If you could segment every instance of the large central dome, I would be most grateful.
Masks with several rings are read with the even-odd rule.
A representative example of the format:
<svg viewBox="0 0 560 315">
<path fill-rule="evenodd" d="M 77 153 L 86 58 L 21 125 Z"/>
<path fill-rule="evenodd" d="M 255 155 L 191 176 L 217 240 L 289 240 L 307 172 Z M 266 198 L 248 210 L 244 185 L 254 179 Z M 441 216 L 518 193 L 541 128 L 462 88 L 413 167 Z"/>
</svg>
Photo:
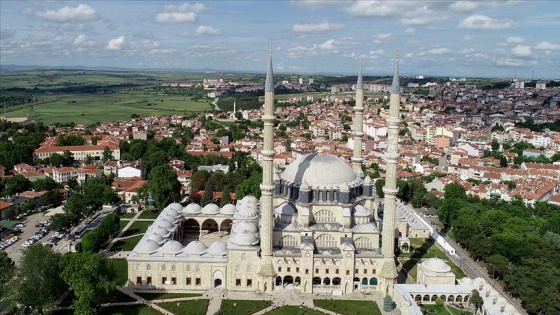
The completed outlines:
<svg viewBox="0 0 560 315">
<path fill-rule="evenodd" d="M 344 184 L 351 187 L 358 185 L 361 180 L 346 163 L 336 156 L 320 153 L 315 153 L 300 157 L 290 164 L 281 175 L 282 179 L 290 183 L 301 185 L 304 182 L 313 189 L 322 188 L 339 188 Z"/>
</svg>

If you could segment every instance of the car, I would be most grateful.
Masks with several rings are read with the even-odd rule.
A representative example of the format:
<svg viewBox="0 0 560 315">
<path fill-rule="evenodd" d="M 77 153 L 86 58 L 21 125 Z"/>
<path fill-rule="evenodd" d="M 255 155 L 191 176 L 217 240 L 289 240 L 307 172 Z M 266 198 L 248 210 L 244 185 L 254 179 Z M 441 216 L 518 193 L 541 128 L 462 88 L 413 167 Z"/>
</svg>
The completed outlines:
<svg viewBox="0 0 560 315">
<path fill-rule="evenodd" d="M 54 236 L 60 239 L 61 239 L 67 234 L 61 231 L 57 231 Z"/>
<path fill-rule="evenodd" d="M 49 221 L 47 220 L 42 220 L 44 221 L 39 221 L 38 224 L 47 225 L 49 224 Z"/>
<path fill-rule="evenodd" d="M 25 227 L 26 226 L 22 223 L 18 223 L 14 225 L 14 227 L 22 229 L 21 228 Z"/>
</svg>

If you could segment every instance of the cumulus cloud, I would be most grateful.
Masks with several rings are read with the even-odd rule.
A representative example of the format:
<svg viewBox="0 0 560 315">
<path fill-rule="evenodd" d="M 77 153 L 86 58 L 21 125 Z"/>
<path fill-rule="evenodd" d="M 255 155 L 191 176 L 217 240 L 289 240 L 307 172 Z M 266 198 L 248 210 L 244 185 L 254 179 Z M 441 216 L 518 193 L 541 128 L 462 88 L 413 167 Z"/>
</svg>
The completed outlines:
<svg viewBox="0 0 560 315">
<path fill-rule="evenodd" d="M 80 45 L 86 42 L 87 42 L 88 39 L 86 35 L 84 34 L 79 34 L 75 40 L 74 40 L 73 44 L 76 45 Z"/>
<path fill-rule="evenodd" d="M 458 1 L 453 3 L 448 7 L 452 10 L 458 12 L 471 12 L 475 10 L 479 7 L 479 3 L 472 1 Z"/>
<path fill-rule="evenodd" d="M 349 6 L 344 9 L 347 13 L 354 16 L 371 17 L 390 17 L 395 15 L 403 10 L 402 6 L 407 4 L 407 2 L 393 2 L 389 1 L 367 0 L 361 1 L 355 1 Z"/>
<path fill-rule="evenodd" d="M 119 37 L 109 40 L 107 45 L 106 48 L 106 49 L 111 50 L 120 50 L 124 44 L 125 42 L 125 37 L 123 36 L 119 36 Z"/>
<path fill-rule="evenodd" d="M 460 28 L 482 29 L 486 29 L 493 30 L 510 28 L 514 26 L 514 22 L 508 19 L 504 19 L 500 20 L 491 18 L 487 16 L 481 15 L 473 15 L 466 18 L 458 24 Z"/>
<path fill-rule="evenodd" d="M 431 9 L 426 6 L 421 6 L 407 11 L 405 11 L 405 16 L 400 21 L 401 24 L 406 25 L 426 25 L 434 22 L 446 20 L 448 15 L 442 11 L 438 11 Z"/>
<path fill-rule="evenodd" d="M 469 42 L 473 40 L 474 38 L 474 36 L 470 35 L 465 35 L 463 39 L 465 42 Z"/>
<path fill-rule="evenodd" d="M 526 57 L 531 55 L 532 54 L 530 46 L 518 45 L 516 47 L 512 48 L 512 50 L 511 51 L 514 56 L 521 57 Z"/>
<path fill-rule="evenodd" d="M 302 7 L 313 8 L 313 9 L 320 8 L 335 4 L 336 5 L 344 4 L 349 2 L 349 0 L 291 0 L 288 2 L 292 5 L 294 5 Z"/>
<path fill-rule="evenodd" d="M 415 29 L 413 28 L 409 28 L 405 30 L 404 33 L 405 34 L 410 34 L 408 35 L 413 34 L 415 33 Z"/>
<path fill-rule="evenodd" d="M 323 33 L 344 28 L 344 24 L 340 23 L 333 23 L 325 21 L 320 23 L 308 23 L 296 24 L 292 27 L 292 31 L 298 33 Z"/>
<path fill-rule="evenodd" d="M 157 23 L 164 24 L 172 24 L 191 23 L 196 21 L 199 14 L 208 8 L 204 4 L 198 3 L 192 4 L 186 3 L 181 5 L 165 5 L 160 13 L 158 13 L 155 19 Z"/>
<path fill-rule="evenodd" d="M 36 16 L 43 19 L 54 22 L 62 22 L 81 21 L 85 21 L 94 20 L 98 18 L 98 14 L 93 8 L 88 5 L 84 4 L 80 4 L 76 7 L 65 6 L 57 10 L 52 10 L 40 11 L 36 13 Z"/>
<path fill-rule="evenodd" d="M 319 45 L 317 47 L 322 50 L 331 50 L 336 48 L 335 46 L 336 42 L 334 39 L 330 39 Z"/>
<path fill-rule="evenodd" d="M 544 42 L 541 42 L 535 46 L 535 49 L 542 50 L 560 50 L 560 44 L 557 44 L 551 43 L 547 41 L 542 41 Z"/>
<path fill-rule="evenodd" d="M 376 43 L 380 43 L 392 37 L 392 34 L 386 33 L 385 34 L 381 34 L 375 35 L 373 37 L 373 42 Z"/>
<path fill-rule="evenodd" d="M 524 61 L 521 59 L 502 58 L 500 58 L 496 60 L 496 65 L 500 66 L 519 67 L 524 65 Z"/>
<path fill-rule="evenodd" d="M 427 53 L 437 55 L 445 54 L 451 52 L 451 50 L 447 48 L 435 48 L 427 51 L 429 52 Z"/>
<path fill-rule="evenodd" d="M 213 27 L 202 25 L 201 25 L 196 28 L 195 33 L 197 35 L 220 35 L 221 33 L 222 32 L 218 29 Z"/>
<path fill-rule="evenodd" d="M 525 40 L 521 37 L 515 36 L 510 36 L 506 38 L 506 42 L 512 44 L 519 44 L 524 43 Z"/>
</svg>

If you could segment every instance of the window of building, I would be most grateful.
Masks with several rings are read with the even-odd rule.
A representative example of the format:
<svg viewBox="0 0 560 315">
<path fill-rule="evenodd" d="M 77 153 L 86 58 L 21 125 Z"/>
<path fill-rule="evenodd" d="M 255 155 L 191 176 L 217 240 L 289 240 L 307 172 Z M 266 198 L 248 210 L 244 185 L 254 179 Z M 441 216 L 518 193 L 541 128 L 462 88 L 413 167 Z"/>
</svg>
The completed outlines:
<svg viewBox="0 0 560 315">
<path fill-rule="evenodd" d="M 319 268 L 315 268 L 315 273 L 319 273 Z"/>
<path fill-rule="evenodd" d="M 150 276 L 148 276 L 146 281 L 148 285 L 151 285 L 152 283 L 152 277 Z"/>
<path fill-rule="evenodd" d="M 339 268 L 336 268 L 335 270 L 335 274 L 339 274 Z"/>
<path fill-rule="evenodd" d="M 191 269 L 190 265 L 187 265 L 186 267 L 186 271 L 191 271 Z"/>
<path fill-rule="evenodd" d="M 247 265 L 247 270 L 246 268 L 247 272 L 247 273 L 251 273 L 252 272 L 252 268 L 251 265 Z"/>
<path fill-rule="evenodd" d="M 164 265 L 166 264 L 162 265 L 162 271 L 165 271 L 166 269 L 166 265 Z"/>
<path fill-rule="evenodd" d="M 367 271 L 369 270 L 365 269 L 364 269 L 363 273 L 365 274 L 369 273 Z"/>
<path fill-rule="evenodd" d="M 355 269 L 355 273 L 358 274 L 359 273 L 359 269 Z"/>
<path fill-rule="evenodd" d="M 298 267 L 296 267 L 296 273 L 299 273 L 300 272 L 300 268 Z"/>
<path fill-rule="evenodd" d="M 252 279 L 248 279 L 246 280 L 247 286 L 248 287 L 252 287 Z"/>
<path fill-rule="evenodd" d="M 329 269 L 325 269 L 325 274 L 329 274 Z"/>
<path fill-rule="evenodd" d="M 186 285 L 191 285 L 192 284 L 191 277 L 187 277 L 186 280 Z"/>
<path fill-rule="evenodd" d="M 282 267 L 280 265 L 278 268 L 278 272 L 281 272 L 282 271 Z"/>
<path fill-rule="evenodd" d="M 305 269 L 305 273 L 306 275 L 309 274 L 309 269 Z"/>
<path fill-rule="evenodd" d="M 177 284 L 176 279 L 176 278 L 177 277 L 172 277 L 171 279 L 172 283 L 170 283 L 174 285 Z"/>
<path fill-rule="evenodd" d="M 142 277 L 138 276 L 136 280 L 136 284 L 141 284 L 142 282 Z"/>
<path fill-rule="evenodd" d="M 147 263 L 146 270 L 151 270 L 151 266 L 152 265 L 148 264 Z"/>
<path fill-rule="evenodd" d="M 200 266 L 198 265 L 196 265 L 196 269 L 194 270 L 199 271 L 200 271 Z"/>
<path fill-rule="evenodd" d="M 194 283 L 198 286 L 202 285 L 201 284 L 201 279 L 200 278 L 196 278 L 196 283 Z"/>
<path fill-rule="evenodd" d="M 376 269 L 373 269 L 372 272 L 374 274 L 376 274 Z"/>
<path fill-rule="evenodd" d="M 287 267 L 287 272 L 290 272 L 291 271 L 291 267 Z"/>
<path fill-rule="evenodd" d="M 241 286 L 241 279 L 236 279 L 235 285 L 237 286 Z"/>
<path fill-rule="evenodd" d="M 176 271 L 176 266 L 174 265 L 172 265 L 171 268 L 172 271 Z"/>
<path fill-rule="evenodd" d="M 162 284 L 165 284 L 166 280 L 167 282 L 167 277 L 163 276 L 165 277 L 162 277 Z"/>
<path fill-rule="evenodd" d="M 350 275 L 350 270 L 346 270 L 346 274 L 347 276 Z"/>
</svg>

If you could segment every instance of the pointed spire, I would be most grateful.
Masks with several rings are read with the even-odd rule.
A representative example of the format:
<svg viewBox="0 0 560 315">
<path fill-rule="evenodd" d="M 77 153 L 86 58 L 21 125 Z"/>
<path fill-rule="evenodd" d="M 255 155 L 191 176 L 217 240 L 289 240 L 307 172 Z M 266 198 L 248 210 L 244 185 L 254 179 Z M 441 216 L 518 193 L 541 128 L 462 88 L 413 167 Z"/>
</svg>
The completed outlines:
<svg viewBox="0 0 560 315">
<path fill-rule="evenodd" d="M 393 94 L 400 94 L 399 72 L 398 61 L 398 51 L 397 49 L 396 54 L 395 64 L 391 92 Z"/>
<path fill-rule="evenodd" d="M 363 89 L 363 85 L 362 72 L 362 63 L 360 60 L 359 72 L 356 87 L 356 89 Z"/>
<path fill-rule="evenodd" d="M 272 47 L 270 47 L 269 50 L 268 64 L 268 68 L 266 76 L 265 87 L 265 92 L 274 92 L 273 72 L 272 61 Z"/>
</svg>

